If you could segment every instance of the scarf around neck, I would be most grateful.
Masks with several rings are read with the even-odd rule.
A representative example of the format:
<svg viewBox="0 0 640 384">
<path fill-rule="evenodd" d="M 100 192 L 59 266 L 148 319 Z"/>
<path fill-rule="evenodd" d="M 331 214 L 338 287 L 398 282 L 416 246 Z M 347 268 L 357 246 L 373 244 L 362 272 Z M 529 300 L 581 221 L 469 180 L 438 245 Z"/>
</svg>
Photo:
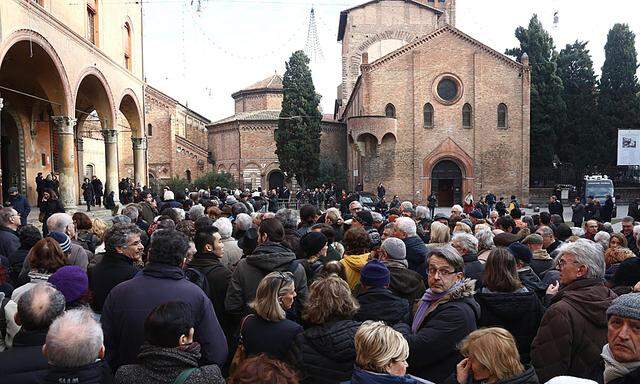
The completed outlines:
<svg viewBox="0 0 640 384">
<path fill-rule="evenodd" d="M 604 377 L 604 384 L 608 383 L 618 378 L 624 377 L 636 369 L 640 367 L 640 361 L 625 363 L 621 363 L 614 359 L 608 344 L 605 344 L 602 351 L 601 355 L 603 358 L 605 364 Z"/>
<path fill-rule="evenodd" d="M 463 281 L 461 280 L 456 283 L 450 288 L 448 290 L 441 293 L 435 293 L 429 288 L 420 300 L 419 305 L 413 320 L 412 327 L 412 334 L 416 334 L 427 314 L 427 311 L 431 305 L 444 297 L 462 285 Z"/>
</svg>

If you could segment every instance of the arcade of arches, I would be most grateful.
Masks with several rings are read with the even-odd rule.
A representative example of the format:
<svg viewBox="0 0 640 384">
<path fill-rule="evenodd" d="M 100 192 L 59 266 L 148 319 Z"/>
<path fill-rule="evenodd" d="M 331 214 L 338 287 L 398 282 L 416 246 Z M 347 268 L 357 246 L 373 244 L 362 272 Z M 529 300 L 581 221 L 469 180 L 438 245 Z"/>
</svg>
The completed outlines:
<svg viewBox="0 0 640 384">
<path fill-rule="evenodd" d="M 61 201 L 68 208 L 76 206 L 81 200 L 80 186 L 87 170 L 101 178 L 105 186 L 105 194 L 114 189 L 117 200 L 118 177 L 129 177 L 118 170 L 119 161 L 126 157 L 133 158 L 133 179 L 141 185 L 146 185 L 146 139 L 141 129 L 142 123 L 140 96 L 143 84 L 136 81 L 107 80 L 101 71 L 93 65 L 71 77 L 56 51 L 45 38 L 33 32 L 19 32 L 4 40 L 0 48 L 0 110 L 1 149 L 0 153 L 2 180 L 2 198 L 10 187 L 15 186 L 35 205 L 37 197 L 35 179 L 39 172 L 44 176 L 52 172 L 59 177 L 59 192 Z M 130 138 L 127 146 L 118 147 L 118 136 Z"/>
</svg>

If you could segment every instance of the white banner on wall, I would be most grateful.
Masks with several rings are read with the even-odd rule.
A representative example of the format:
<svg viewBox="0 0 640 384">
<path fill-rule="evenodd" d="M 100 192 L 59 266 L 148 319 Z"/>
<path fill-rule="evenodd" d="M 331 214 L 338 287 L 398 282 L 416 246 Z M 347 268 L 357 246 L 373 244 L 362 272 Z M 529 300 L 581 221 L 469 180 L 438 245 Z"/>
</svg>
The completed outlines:
<svg viewBox="0 0 640 384">
<path fill-rule="evenodd" d="M 618 132 L 618 143 L 617 164 L 618 166 L 627 165 L 640 165 L 640 130 L 624 130 L 620 129 Z"/>
</svg>

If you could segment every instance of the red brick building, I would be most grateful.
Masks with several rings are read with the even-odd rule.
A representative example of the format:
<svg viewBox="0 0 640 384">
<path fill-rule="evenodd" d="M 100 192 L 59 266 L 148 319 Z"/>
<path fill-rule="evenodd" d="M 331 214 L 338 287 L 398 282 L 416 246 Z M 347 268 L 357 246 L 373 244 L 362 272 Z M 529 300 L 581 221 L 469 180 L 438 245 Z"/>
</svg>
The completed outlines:
<svg viewBox="0 0 640 384">
<path fill-rule="evenodd" d="M 207 142 L 206 124 L 211 123 L 208 119 L 190 109 L 174 99 L 151 86 L 147 86 L 145 91 L 146 125 L 146 132 L 148 143 L 148 168 L 150 183 L 156 180 L 167 179 L 173 176 L 193 180 L 214 169 L 208 160 L 208 152 L 205 146 Z"/>
</svg>

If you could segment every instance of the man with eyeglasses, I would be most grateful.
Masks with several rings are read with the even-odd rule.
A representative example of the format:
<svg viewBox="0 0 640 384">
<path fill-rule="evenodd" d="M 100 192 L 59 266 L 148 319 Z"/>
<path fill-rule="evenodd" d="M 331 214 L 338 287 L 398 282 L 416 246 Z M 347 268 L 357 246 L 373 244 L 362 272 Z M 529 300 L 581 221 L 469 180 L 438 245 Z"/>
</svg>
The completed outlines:
<svg viewBox="0 0 640 384">
<path fill-rule="evenodd" d="M 580 239 L 575 242 L 563 244 L 558 250 L 559 281 L 548 288 L 547 293 L 553 295 L 532 345 L 531 358 L 540 382 L 546 382 L 556 376 L 567 375 L 599 381 L 601 380 L 604 368 L 600 354 L 607 341 L 607 320 L 606 311 L 616 297 L 615 293 L 604 285 L 605 262 L 600 249 L 595 243 L 585 239 Z"/>
<path fill-rule="evenodd" d="M 464 278 L 464 261 L 454 248 L 449 245 L 432 250 L 428 258 L 428 278 L 429 288 L 420 300 L 411 326 L 395 326 L 402 332 L 409 344 L 409 373 L 437 383 L 443 383 L 455 369 L 456 365 L 462 358 L 456 346 L 470 333 L 476 329 L 480 313 L 480 307 L 473 297 L 475 288 L 474 281 Z"/>
<path fill-rule="evenodd" d="M 10 207 L 6 207 L 1 209 L 0 210 L 0 260 L 2 264 L 8 267 L 9 263 L 8 257 L 14 254 L 16 250 L 21 246 L 17 231 L 18 227 L 20 226 L 21 220 L 19 213 L 14 209 Z"/>
</svg>

